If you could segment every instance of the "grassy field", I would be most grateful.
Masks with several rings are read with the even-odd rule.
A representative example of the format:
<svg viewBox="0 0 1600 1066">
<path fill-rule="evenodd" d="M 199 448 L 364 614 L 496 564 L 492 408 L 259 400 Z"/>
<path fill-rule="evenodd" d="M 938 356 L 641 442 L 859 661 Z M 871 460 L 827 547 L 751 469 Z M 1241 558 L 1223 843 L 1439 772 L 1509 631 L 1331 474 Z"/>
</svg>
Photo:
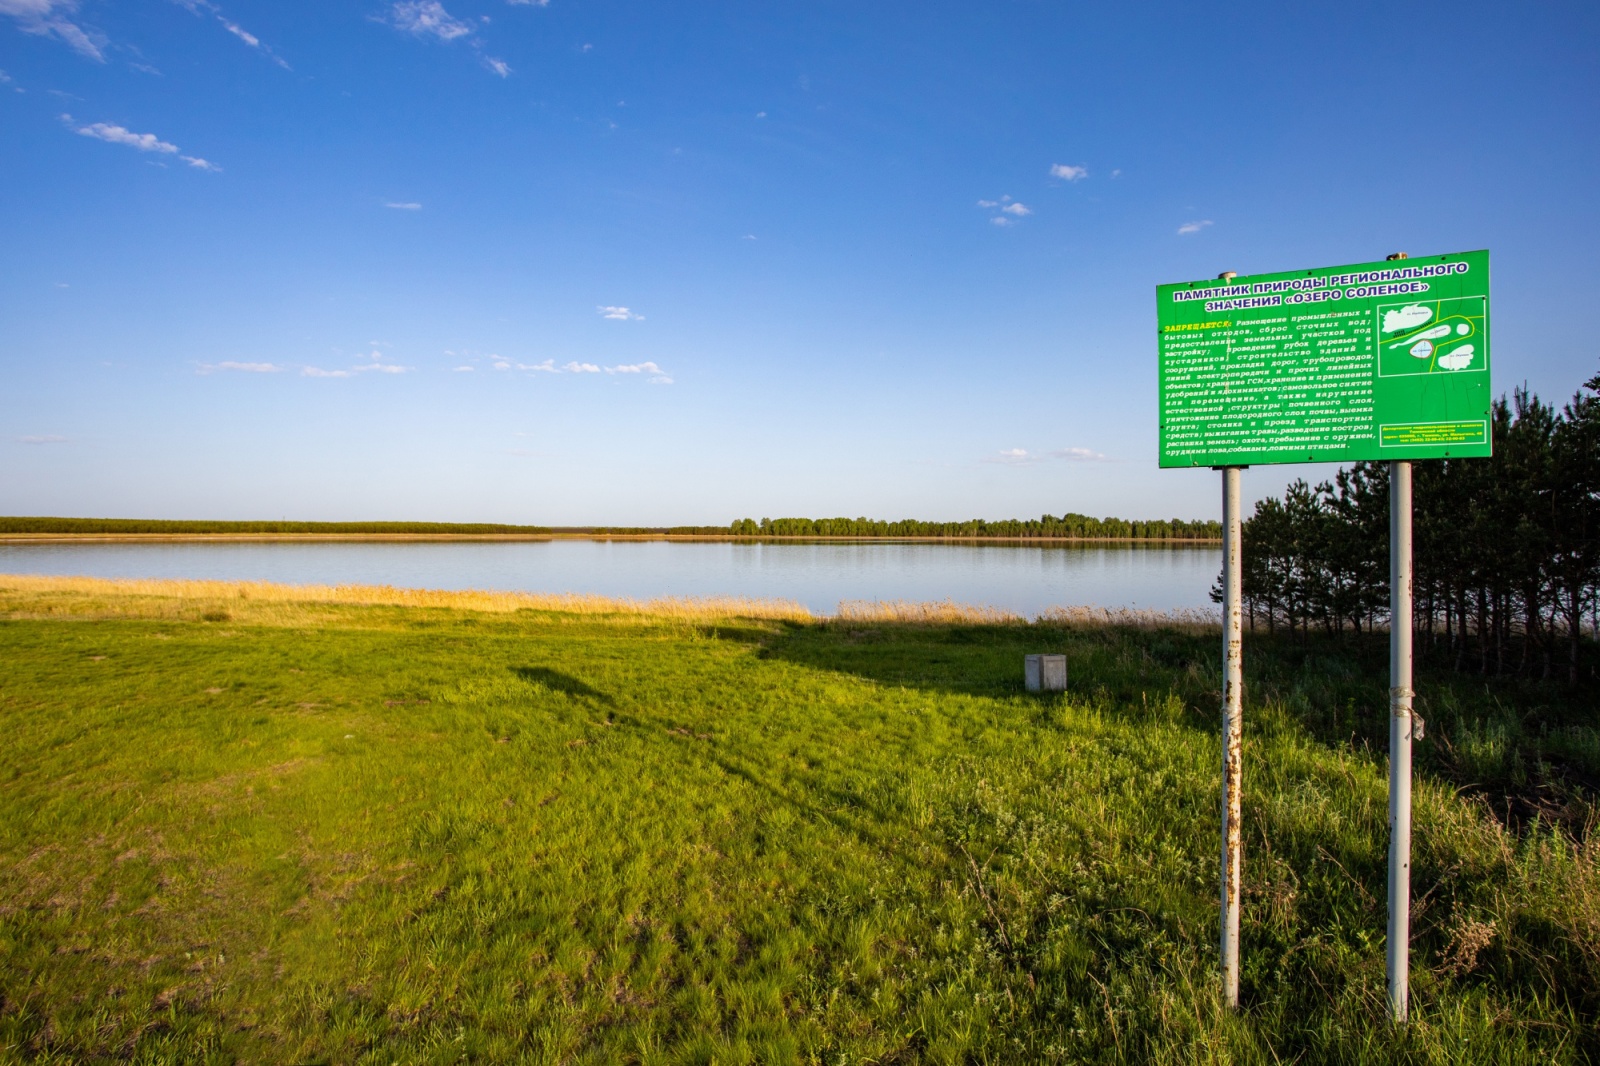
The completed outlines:
<svg viewBox="0 0 1600 1066">
<path fill-rule="evenodd" d="M 1592 707 L 1561 691 L 1421 677 L 1429 730 L 1416 797 L 1414 1024 L 1399 1032 L 1384 1021 L 1383 961 L 1386 771 L 1381 754 L 1386 674 L 1381 646 L 1251 639 L 1248 650 L 1244 1011 L 1230 1016 L 1215 996 L 1218 636 L 1204 626 L 1063 618 L 1031 624 L 957 612 L 867 611 L 821 621 L 785 604 L 610 605 L 597 601 L 79 582 L 0 578 L 0 1062 L 654 1063 L 1171 1062 L 1588 1062 L 1600 1057 L 1600 883 L 1585 776 L 1600 771 Z M 1066 651 L 1072 675 L 1066 696 L 1025 696 L 1019 660 L 1028 651 Z"/>
</svg>

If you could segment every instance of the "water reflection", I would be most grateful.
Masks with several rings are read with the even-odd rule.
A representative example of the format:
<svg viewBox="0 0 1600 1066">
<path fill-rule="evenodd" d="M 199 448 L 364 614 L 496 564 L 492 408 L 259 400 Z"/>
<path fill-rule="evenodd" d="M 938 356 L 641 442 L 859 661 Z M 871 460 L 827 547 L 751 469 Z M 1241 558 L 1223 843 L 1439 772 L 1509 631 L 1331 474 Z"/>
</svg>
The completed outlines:
<svg viewBox="0 0 1600 1066">
<path fill-rule="evenodd" d="M 832 613 L 841 600 L 943 600 L 996 606 L 1030 616 L 1052 606 L 1079 605 L 1157 609 L 1211 608 L 1208 592 L 1221 566 L 1217 547 L 1070 545 L 967 545 L 867 542 L 781 543 L 552 540 L 533 542 L 321 542 L 0 544 L 0 573 L 272 581 L 303 584 L 384 584 L 409 587 L 587 593 L 630 598 L 726 595 L 797 600 L 818 613 Z"/>
</svg>

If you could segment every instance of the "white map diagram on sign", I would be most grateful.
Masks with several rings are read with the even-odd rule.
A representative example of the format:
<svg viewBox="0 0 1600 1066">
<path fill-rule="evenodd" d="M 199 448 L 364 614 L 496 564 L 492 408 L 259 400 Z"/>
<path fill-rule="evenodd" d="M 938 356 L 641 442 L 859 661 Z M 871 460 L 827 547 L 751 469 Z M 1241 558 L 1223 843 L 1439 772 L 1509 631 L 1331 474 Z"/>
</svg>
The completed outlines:
<svg viewBox="0 0 1600 1066">
<path fill-rule="evenodd" d="M 1379 377 L 1442 373 L 1450 374 L 1487 370 L 1486 321 L 1486 301 L 1480 296 L 1379 306 L 1378 310 L 1379 342 Z"/>
</svg>

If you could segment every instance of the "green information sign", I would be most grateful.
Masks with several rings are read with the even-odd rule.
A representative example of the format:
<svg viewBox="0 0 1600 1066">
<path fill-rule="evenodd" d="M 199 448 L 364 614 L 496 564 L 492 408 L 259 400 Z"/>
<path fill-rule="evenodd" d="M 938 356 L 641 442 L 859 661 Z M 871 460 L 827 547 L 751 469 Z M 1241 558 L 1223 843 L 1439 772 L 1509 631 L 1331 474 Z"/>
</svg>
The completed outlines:
<svg viewBox="0 0 1600 1066">
<path fill-rule="evenodd" d="M 1490 455 L 1489 254 L 1480 251 L 1158 287 L 1160 426 L 1161 467 L 1248 465 L 1313 461 L 1341 462 Z"/>
</svg>

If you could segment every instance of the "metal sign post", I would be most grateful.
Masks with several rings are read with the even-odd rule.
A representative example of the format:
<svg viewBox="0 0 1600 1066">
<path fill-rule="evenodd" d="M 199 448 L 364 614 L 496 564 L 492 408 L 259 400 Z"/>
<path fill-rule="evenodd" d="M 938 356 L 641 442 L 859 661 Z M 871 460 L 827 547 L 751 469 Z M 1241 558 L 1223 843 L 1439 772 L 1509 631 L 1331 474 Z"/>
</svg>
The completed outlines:
<svg viewBox="0 0 1600 1066">
<path fill-rule="evenodd" d="M 1222 469 L 1224 554 L 1223 581 L 1224 599 L 1223 622 L 1223 767 L 1221 869 L 1221 922 L 1220 943 L 1224 997 L 1229 1008 L 1239 1006 L 1240 904 L 1242 889 L 1241 781 L 1242 727 L 1242 552 L 1240 467 L 1230 466 Z"/>
<path fill-rule="evenodd" d="M 1248 465 L 1309 462 L 1390 462 L 1391 512 L 1390 850 L 1387 964 L 1391 1013 L 1399 1023 L 1407 1018 L 1411 812 L 1411 745 L 1422 725 L 1412 712 L 1411 462 L 1424 459 L 1492 456 L 1490 362 L 1489 252 L 1474 251 L 1410 259 L 1400 252 L 1381 262 L 1242 276 L 1227 271 L 1217 279 L 1157 286 L 1159 465 L 1164 468 L 1212 467 L 1223 472 L 1224 505 L 1223 732 L 1220 950 L 1225 1001 L 1235 1007 L 1239 1000 L 1242 869 L 1242 560 L 1239 470 Z"/>
<path fill-rule="evenodd" d="M 1391 605 L 1390 736 L 1388 914 L 1386 965 L 1391 1015 L 1396 1022 L 1405 1023 L 1408 1013 L 1409 915 L 1413 714 L 1412 618 L 1412 465 L 1406 461 L 1393 461 L 1389 464 L 1391 488 L 1390 559 Z"/>
</svg>

